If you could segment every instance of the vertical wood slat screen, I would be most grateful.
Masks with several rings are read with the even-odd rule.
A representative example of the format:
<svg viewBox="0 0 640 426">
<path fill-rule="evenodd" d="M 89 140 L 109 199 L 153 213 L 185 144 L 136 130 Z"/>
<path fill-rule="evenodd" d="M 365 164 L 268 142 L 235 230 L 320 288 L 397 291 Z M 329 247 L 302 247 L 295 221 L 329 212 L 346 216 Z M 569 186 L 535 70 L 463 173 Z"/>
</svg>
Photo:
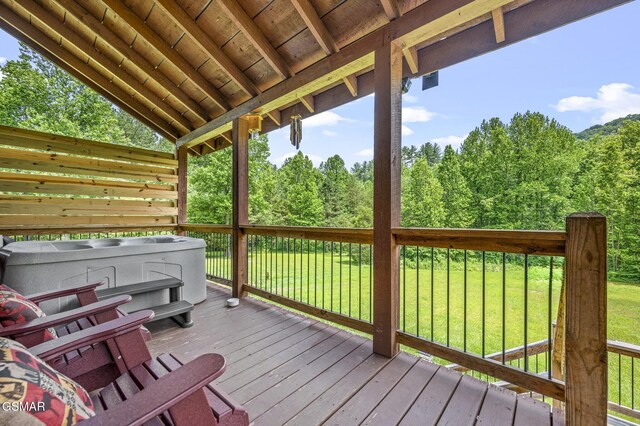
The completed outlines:
<svg viewBox="0 0 640 426">
<path fill-rule="evenodd" d="M 0 126 L 0 229 L 40 226 L 53 226 L 148 225 L 177 224 L 177 200 L 178 164 L 174 154 L 56 135 L 4 126 Z"/>
</svg>

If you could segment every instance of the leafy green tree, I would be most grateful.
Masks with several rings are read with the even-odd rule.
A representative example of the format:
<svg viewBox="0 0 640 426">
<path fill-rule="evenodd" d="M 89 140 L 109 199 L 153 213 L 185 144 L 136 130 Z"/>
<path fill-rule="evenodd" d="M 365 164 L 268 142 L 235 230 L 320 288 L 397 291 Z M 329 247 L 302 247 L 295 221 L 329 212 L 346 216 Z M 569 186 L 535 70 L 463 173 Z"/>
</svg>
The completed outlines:
<svg viewBox="0 0 640 426">
<path fill-rule="evenodd" d="M 322 181 L 322 177 L 309 158 L 300 151 L 294 156 L 287 159 L 277 173 L 277 181 L 275 201 L 274 205 L 279 222 L 286 225 L 299 226 L 322 226 L 324 213 L 322 199 L 320 195 L 319 185 Z"/>
<path fill-rule="evenodd" d="M 418 150 L 418 157 L 426 159 L 429 165 L 432 166 L 440 162 L 442 158 L 442 152 L 440 147 L 437 143 L 427 142 L 421 146 Z"/>
<path fill-rule="evenodd" d="M 443 202 L 443 190 L 432 168 L 424 158 L 419 158 L 410 169 L 405 169 L 403 181 L 401 220 L 402 226 L 413 227 L 441 227 L 445 219 L 445 214 Z"/>
<path fill-rule="evenodd" d="M 320 190 L 324 206 L 324 222 L 326 226 L 333 227 L 348 227 L 351 223 L 348 208 L 349 203 L 347 190 L 351 178 L 343 160 L 339 155 L 334 155 L 321 164 L 319 169 L 322 176 L 322 182 Z"/>
<path fill-rule="evenodd" d="M 357 179 L 362 182 L 373 182 L 373 161 L 364 161 L 361 163 L 356 162 L 351 169 L 351 174 Z"/>
<path fill-rule="evenodd" d="M 444 149 L 444 155 L 440 163 L 437 167 L 437 176 L 443 190 L 443 205 L 445 213 L 444 226 L 452 228 L 464 228 L 469 226 L 473 222 L 473 217 L 469 209 L 471 200 L 471 193 L 464 177 L 461 171 L 459 156 L 449 144 Z"/>
</svg>

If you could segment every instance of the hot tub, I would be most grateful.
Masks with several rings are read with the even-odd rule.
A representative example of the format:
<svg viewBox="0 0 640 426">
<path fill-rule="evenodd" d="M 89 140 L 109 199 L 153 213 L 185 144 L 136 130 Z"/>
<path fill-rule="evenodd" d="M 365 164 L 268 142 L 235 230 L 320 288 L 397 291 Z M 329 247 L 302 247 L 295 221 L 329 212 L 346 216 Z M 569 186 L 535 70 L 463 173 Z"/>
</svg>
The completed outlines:
<svg viewBox="0 0 640 426">
<path fill-rule="evenodd" d="M 0 249 L 0 262 L 3 266 L 3 283 L 25 294 L 31 294 L 49 290 L 69 288 L 82 284 L 103 280 L 106 284 L 100 288 L 124 286 L 130 284 L 176 277 L 184 282 L 182 293 L 183 299 L 194 304 L 204 301 L 206 297 L 205 252 L 205 240 L 179 236 L 165 235 L 163 236 L 78 240 L 42 241 L 30 241 L 10 243 Z M 169 295 L 167 290 L 137 296 L 125 307 L 130 311 L 168 303 Z M 71 307 L 74 299 L 42 303 L 42 309 L 48 313 L 54 313 Z"/>
</svg>

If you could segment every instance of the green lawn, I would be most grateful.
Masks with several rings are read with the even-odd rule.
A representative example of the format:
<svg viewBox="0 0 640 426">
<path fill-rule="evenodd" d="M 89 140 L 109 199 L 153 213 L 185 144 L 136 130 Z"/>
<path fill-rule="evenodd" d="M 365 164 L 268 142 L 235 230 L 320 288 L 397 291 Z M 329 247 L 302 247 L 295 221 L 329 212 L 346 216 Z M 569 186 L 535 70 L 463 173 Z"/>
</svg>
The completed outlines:
<svg viewBox="0 0 640 426">
<path fill-rule="evenodd" d="M 526 292 L 522 256 L 508 259 L 503 277 L 502 264 L 494 259 L 486 265 L 483 285 L 482 263 L 470 253 L 466 276 L 466 292 L 463 265 L 458 252 L 458 260 L 451 262 L 447 281 L 446 250 L 436 254 L 432 277 L 430 257 L 422 258 L 418 269 L 413 259 L 401 264 L 400 277 L 400 328 L 410 333 L 477 354 L 486 354 L 501 351 L 503 338 L 506 349 L 524 345 L 525 315 L 525 294 L 527 311 L 527 343 L 548 338 L 550 320 L 555 320 L 561 284 L 561 260 L 556 258 L 551 286 L 548 260 L 531 257 Z M 329 310 L 369 321 L 371 317 L 371 271 L 368 247 L 353 244 L 349 255 L 349 244 L 343 244 L 341 257 L 337 243 L 332 253 L 328 242 L 323 256 L 321 242 L 316 255 L 315 246 L 297 243 L 294 256 L 293 242 L 288 252 L 254 248 L 249 252 L 249 283 L 256 287 Z M 608 333 L 610 339 L 640 344 L 640 285 L 610 282 L 608 288 Z M 620 370 L 622 403 L 629 406 L 631 402 L 631 360 L 623 356 L 620 365 L 616 355 L 610 358 L 610 400 L 618 402 L 619 374 Z M 223 259 L 210 253 L 208 257 L 208 266 L 224 273 L 223 277 L 230 278 L 230 267 L 222 267 Z M 529 370 L 546 371 L 547 358 L 543 353 L 538 358 L 530 357 Z M 640 362 L 634 362 L 635 395 L 640 396 Z"/>
</svg>

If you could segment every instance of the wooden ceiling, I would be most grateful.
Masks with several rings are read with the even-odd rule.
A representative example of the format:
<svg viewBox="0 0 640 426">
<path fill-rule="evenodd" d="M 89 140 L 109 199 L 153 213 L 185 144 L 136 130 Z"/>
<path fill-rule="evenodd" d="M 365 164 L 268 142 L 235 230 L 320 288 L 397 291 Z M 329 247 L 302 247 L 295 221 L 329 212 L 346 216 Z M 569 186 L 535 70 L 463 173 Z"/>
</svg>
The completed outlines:
<svg viewBox="0 0 640 426">
<path fill-rule="evenodd" d="M 373 51 L 393 39 L 402 44 L 405 55 L 405 76 L 418 76 L 538 34 L 622 3 L 627 0 L 227 0 L 0 0 L 0 27 L 38 51 L 167 138 L 191 149 L 192 153 L 203 154 L 229 145 L 231 120 L 244 114 L 257 112 L 266 117 L 264 128 L 270 130 L 286 124 L 293 110 L 307 117 L 373 92 Z"/>
</svg>

